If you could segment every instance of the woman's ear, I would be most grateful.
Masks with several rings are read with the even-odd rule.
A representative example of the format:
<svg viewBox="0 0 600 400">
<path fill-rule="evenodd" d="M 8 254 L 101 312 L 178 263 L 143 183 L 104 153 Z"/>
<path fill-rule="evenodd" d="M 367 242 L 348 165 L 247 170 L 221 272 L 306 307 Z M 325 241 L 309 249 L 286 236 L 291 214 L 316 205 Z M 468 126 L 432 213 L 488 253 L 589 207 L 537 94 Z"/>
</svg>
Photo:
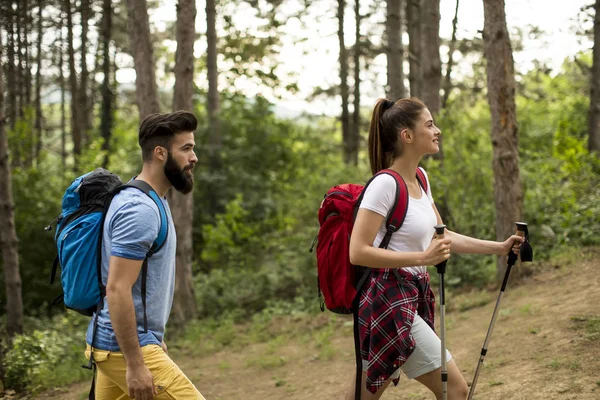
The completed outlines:
<svg viewBox="0 0 600 400">
<path fill-rule="evenodd" d="M 407 128 L 405 128 L 401 130 L 399 134 L 402 141 L 402 142 L 407 143 L 411 143 L 413 140 L 413 134 L 411 130 Z"/>
</svg>

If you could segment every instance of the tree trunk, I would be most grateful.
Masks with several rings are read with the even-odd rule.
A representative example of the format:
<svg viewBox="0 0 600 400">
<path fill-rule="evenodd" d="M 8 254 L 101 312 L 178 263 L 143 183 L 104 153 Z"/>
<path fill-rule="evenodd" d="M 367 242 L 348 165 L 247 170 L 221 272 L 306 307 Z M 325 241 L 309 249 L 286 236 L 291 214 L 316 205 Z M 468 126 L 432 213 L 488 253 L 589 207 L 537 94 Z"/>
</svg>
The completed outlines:
<svg viewBox="0 0 600 400">
<path fill-rule="evenodd" d="M 220 121 L 219 117 L 220 103 L 218 88 L 218 75 L 217 58 L 218 54 L 217 47 L 218 38 L 216 32 L 216 0 L 206 0 L 206 7 L 207 29 L 207 60 L 208 90 L 207 107 L 209 123 L 209 154 L 211 170 L 214 173 L 218 173 L 221 169 L 220 149 L 222 145 L 222 141 L 220 129 Z"/>
<path fill-rule="evenodd" d="M 25 95 L 25 99 L 24 104 L 28 107 L 31 103 L 32 81 L 32 77 L 30 65 L 29 42 L 30 25 L 32 21 L 30 17 L 29 7 L 28 6 L 27 1 L 23 0 L 22 4 L 22 8 L 23 44 L 24 54 L 23 58 L 24 64 Z M 29 158 L 29 153 L 28 151 L 27 158 Z"/>
<path fill-rule="evenodd" d="M 439 49 L 440 47 L 439 28 L 440 18 L 440 0 L 423 0 L 421 14 L 422 27 L 421 48 L 421 68 L 422 74 L 421 91 L 421 100 L 426 104 L 434 119 L 435 120 L 439 114 L 441 103 L 440 88 L 441 90 L 441 62 Z M 439 142 L 439 152 L 432 156 L 435 159 L 443 161 L 443 137 L 441 136 Z"/>
<path fill-rule="evenodd" d="M 387 98 L 393 101 L 406 97 L 406 92 L 404 82 L 403 59 L 404 48 L 402 40 L 402 28 L 404 0 L 387 0 L 387 9 L 386 28 L 387 46 L 386 50 L 387 58 L 387 81 L 388 85 Z"/>
<path fill-rule="evenodd" d="M 360 6 L 360 0 L 355 0 L 355 42 L 353 55 L 354 67 L 354 78 L 353 111 L 353 116 L 347 153 L 348 157 L 347 163 L 356 166 L 358 163 L 358 152 L 360 133 L 360 72 L 361 68 L 360 64 L 361 50 L 361 42 L 360 27 L 361 23 Z"/>
<path fill-rule="evenodd" d="M 22 11 L 24 7 L 24 0 L 17 0 L 16 4 L 17 6 L 15 13 L 16 28 L 17 64 L 16 72 L 17 92 L 17 117 L 23 117 L 25 93 L 24 63 L 23 34 L 22 36 L 23 24 Z M 22 154 L 18 154 L 12 160 L 20 160 Z"/>
<path fill-rule="evenodd" d="M 16 60 L 14 30 L 15 32 L 15 13 L 12 9 L 12 1 L 10 1 L 5 4 L 6 17 L 7 43 L 7 82 L 8 110 L 7 114 L 11 129 L 14 129 L 17 116 L 17 69 L 15 65 Z"/>
<path fill-rule="evenodd" d="M 348 105 L 349 101 L 348 72 L 348 53 L 345 45 L 344 32 L 344 22 L 345 0 L 338 0 L 338 28 L 339 50 L 340 74 L 340 89 L 342 101 L 342 112 L 341 116 L 342 130 L 342 135 L 344 150 L 344 159 L 346 163 L 350 162 L 349 148 L 348 144 L 350 137 L 350 123 Z"/>
<path fill-rule="evenodd" d="M 113 95 L 111 88 L 111 66 L 110 47 L 112 28 L 112 0 L 103 0 L 103 16 L 101 30 L 102 50 L 103 62 L 102 60 L 103 80 L 101 89 L 102 95 L 102 106 L 100 126 L 101 135 L 103 139 L 102 149 L 104 153 L 103 167 L 107 170 L 109 163 L 110 145 L 112 125 L 112 113 L 113 107 L 112 103 Z"/>
<path fill-rule="evenodd" d="M 11 170 L 9 165 L 8 140 L 5 127 L 6 119 L 4 112 L 4 85 L 3 68 L 0 64 L 0 188 L 0 222 L 0 251 L 2 252 L 6 298 L 7 331 L 9 339 L 23 331 L 23 318 L 22 285 L 19 269 L 18 240 L 15 229 L 14 212 L 14 206 L 12 194 Z M 4 51 L 0 42 L 0 61 Z"/>
<path fill-rule="evenodd" d="M 37 45 L 36 64 L 37 62 L 35 93 L 35 108 L 36 112 L 35 127 L 36 132 L 35 149 L 35 159 L 37 164 L 39 165 L 39 158 L 42 146 L 42 122 L 43 114 L 42 116 L 41 96 L 42 76 L 41 72 L 42 64 L 42 52 L 43 28 L 42 19 L 43 9 L 42 0 L 38 0 L 37 3 L 38 8 L 37 29 Z"/>
<path fill-rule="evenodd" d="M 89 134 L 92 127 L 91 116 L 91 105 L 88 92 L 89 74 L 87 63 L 88 45 L 89 20 L 91 16 L 90 0 L 81 0 L 80 6 L 81 20 L 81 61 L 80 65 L 81 69 L 80 84 L 78 95 L 80 108 L 81 122 L 82 140 L 86 142 L 90 142 Z"/>
<path fill-rule="evenodd" d="M 59 28 L 59 42 L 60 46 L 57 50 L 58 63 L 59 67 L 59 83 L 61 96 L 60 109 L 61 119 L 60 117 L 61 135 L 61 158 L 63 175 L 66 171 L 66 160 L 67 156 L 66 151 L 66 140 L 67 136 L 66 119 L 66 85 L 64 73 L 64 39 L 62 31 L 65 23 L 61 17 Z"/>
<path fill-rule="evenodd" d="M 193 259 L 193 191 L 186 196 L 172 189 L 169 193 L 169 200 L 174 222 L 178 235 L 176 261 L 176 275 L 175 290 L 171 318 L 175 326 L 182 326 L 185 322 L 195 318 L 197 309 L 193 281 L 192 265 Z M 173 102 L 173 111 L 184 110 L 193 112 L 193 79 L 194 61 L 193 50 L 195 38 L 195 25 L 196 9 L 195 0 L 179 0 L 177 7 L 176 39 L 177 43 L 175 74 L 175 86 Z"/>
<path fill-rule="evenodd" d="M 207 102 L 209 142 L 208 147 L 209 169 L 212 176 L 217 178 L 208 183 L 208 196 L 209 212 L 213 215 L 222 212 L 223 208 L 220 203 L 220 186 L 222 174 L 222 161 L 221 157 L 222 139 L 220 124 L 220 99 L 218 89 L 218 67 L 217 63 L 218 51 L 217 45 L 218 41 L 216 30 L 216 0 L 206 0 L 206 7 L 207 29 L 207 63 L 208 91 Z"/>
<path fill-rule="evenodd" d="M 78 88 L 75 64 L 75 54 L 73 40 L 73 28 L 71 4 L 70 0 L 64 0 L 63 4 L 66 15 L 67 29 L 68 62 L 69 66 L 69 84 L 71 95 L 71 133 L 73 141 L 74 165 L 74 170 L 78 172 L 79 159 L 82 147 L 82 135 L 80 113 L 83 109 L 78 109 Z"/>
<path fill-rule="evenodd" d="M 459 0 L 456 0 L 455 15 L 452 24 L 452 34 L 451 41 L 449 47 L 449 53 L 447 67 L 443 87 L 443 94 L 441 108 L 444 109 L 446 108 L 450 92 L 452 88 L 451 75 L 452 70 L 454 61 L 454 53 L 456 49 L 457 35 L 457 28 L 459 5 Z"/>
<path fill-rule="evenodd" d="M 421 64 L 422 57 L 421 53 L 422 37 L 421 14 L 422 6 L 424 0 L 407 0 L 406 6 L 407 8 L 407 30 L 409 38 L 409 68 L 410 96 L 420 98 L 421 96 L 421 86 L 423 78 Z"/>
<path fill-rule="evenodd" d="M 588 147 L 591 152 L 597 152 L 598 156 L 600 156 L 600 0 L 596 0 L 595 5 L 594 32 L 593 63 L 592 67 L 590 97 L 590 103 L 588 117 L 589 130 Z"/>
<path fill-rule="evenodd" d="M 507 29 L 504 4 L 504 0 L 484 0 L 484 53 L 486 60 L 488 95 L 488 100 L 491 112 L 492 127 L 491 134 L 493 149 L 494 188 L 496 219 L 496 240 L 503 241 L 515 232 L 514 222 L 521 219 L 523 197 L 520 180 L 518 152 L 518 131 L 516 114 L 514 64 L 510 40 Z M 497 259 L 497 282 L 502 280 L 506 266 L 507 256 L 502 256 Z M 522 271 L 519 267 L 515 272 L 516 277 Z"/>
<path fill-rule="evenodd" d="M 155 75 L 155 68 L 152 44 L 150 39 L 150 35 L 147 5 L 146 0 L 126 0 L 128 19 L 128 28 L 130 43 L 130 47 L 134 61 L 136 76 L 136 97 L 139 110 L 140 122 L 150 114 L 160 112 Z"/>
<path fill-rule="evenodd" d="M 421 46 L 421 60 L 422 76 L 421 91 L 422 89 L 421 99 L 426 105 L 434 118 L 438 115 L 440 108 L 441 69 L 439 28 L 440 16 L 440 0 L 423 0 L 423 6 L 421 12 L 422 29 Z"/>
</svg>

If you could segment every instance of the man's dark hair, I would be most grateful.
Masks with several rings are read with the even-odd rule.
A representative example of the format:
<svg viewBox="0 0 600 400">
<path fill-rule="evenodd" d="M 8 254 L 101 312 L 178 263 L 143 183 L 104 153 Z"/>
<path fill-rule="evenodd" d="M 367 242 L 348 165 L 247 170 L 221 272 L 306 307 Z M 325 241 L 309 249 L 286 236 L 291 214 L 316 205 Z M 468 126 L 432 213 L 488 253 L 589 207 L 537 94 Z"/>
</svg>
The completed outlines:
<svg viewBox="0 0 600 400">
<path fill-rule="evenodd" d="M 155 113 L 147 116 L 140 125 L 138 142 L 142 150 L 142 157 L 144 161 L 148 161 L 152 159 L 152 154 L 156 146 L 161 146 L 170 150 L 173 137 L 177 134 L 183 132 L 192 132 L 196 130 L 197 126 L 197 119 L 194 114 L 186 111 L 177 111 L 172 113 L 162 114 Z"/>
</svg>

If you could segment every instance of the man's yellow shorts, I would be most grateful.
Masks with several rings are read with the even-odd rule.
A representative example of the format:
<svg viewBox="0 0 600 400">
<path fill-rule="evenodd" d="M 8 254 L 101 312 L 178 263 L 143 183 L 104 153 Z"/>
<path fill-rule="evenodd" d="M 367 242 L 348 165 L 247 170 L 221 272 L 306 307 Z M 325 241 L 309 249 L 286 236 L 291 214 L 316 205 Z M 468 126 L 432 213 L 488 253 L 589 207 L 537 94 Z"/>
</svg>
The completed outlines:
<svg viewBox="0 0 600 400">
<path fill-rule="evenodd" d="M 175 399 L 206 400 L 192 383 L 159 345 L 148 345 L 141 348 L 145 364 L 149 369 L 153 376 L 158 393 L 154 398 L 160 400 Z M 97 368 L 95 395 L 97 400 L 118 400 L 129 399 L 126 381 L 126 365 L 122 352 L 116 352 L 94 349 L 94 358 Z M 85 354 L 89 360 L 91 349 L 88 344 Z"/>
</svg>

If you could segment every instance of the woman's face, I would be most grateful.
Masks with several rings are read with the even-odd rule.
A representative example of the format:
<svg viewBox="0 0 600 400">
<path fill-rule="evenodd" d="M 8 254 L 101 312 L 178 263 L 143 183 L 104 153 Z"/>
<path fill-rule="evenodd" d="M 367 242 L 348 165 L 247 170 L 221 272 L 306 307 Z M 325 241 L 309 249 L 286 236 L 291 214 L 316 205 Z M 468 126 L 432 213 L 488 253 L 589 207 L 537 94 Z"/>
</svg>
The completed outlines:
<svg viewBox="0 0 600 400">
<path fill-rule="evenodd" d="M 429 110 L 426 108 L 421 111 L 419 119 L 416 123 L 413 132 L 412 142 L 411 145 L 418 153 L 425 155 L 438 153 L 440 149 L 439 144 L 439 136 L 441 135 L 441 131 L 434 123 L 433 119 Z"/>
</svg>

